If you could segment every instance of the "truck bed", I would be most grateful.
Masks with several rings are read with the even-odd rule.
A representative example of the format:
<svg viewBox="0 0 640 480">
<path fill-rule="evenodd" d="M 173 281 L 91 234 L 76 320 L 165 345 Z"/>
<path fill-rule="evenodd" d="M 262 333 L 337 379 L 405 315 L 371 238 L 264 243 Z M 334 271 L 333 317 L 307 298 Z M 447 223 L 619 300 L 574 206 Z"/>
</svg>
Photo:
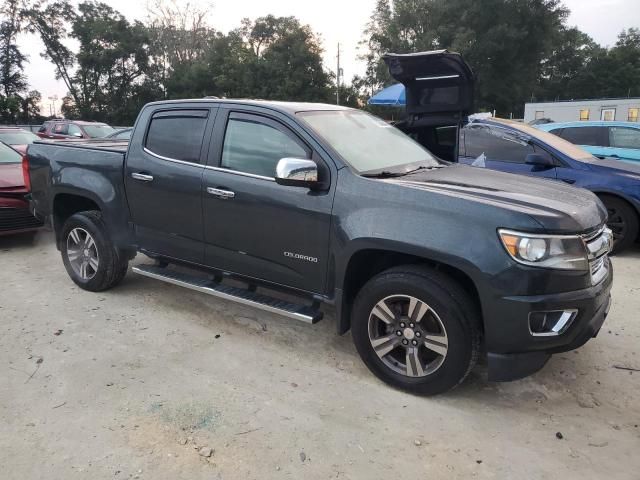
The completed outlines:
<svg viewBox="0 0 640 480">
<path fill-rule="evenodd" d="M 53 223 L 58 234 L 62 225 L 56 225 L 56 212 L 64 202 L 56 202 L 61 199 L 72 204 L 81 201 L 85 201 L 84 210 L 98 210 L 101 204 L 103 211 L 103 217 L 114 233 L 114 238 L 118 240 L 127 236 L 129 214 L 124 185 L 124 165 L 129 141 L 97 140 L 49 141 L 37 141 L 28 146 L 27 153 L 32 190 L 31 199 L 31 207 L 38 218 Z"/>
</svg>

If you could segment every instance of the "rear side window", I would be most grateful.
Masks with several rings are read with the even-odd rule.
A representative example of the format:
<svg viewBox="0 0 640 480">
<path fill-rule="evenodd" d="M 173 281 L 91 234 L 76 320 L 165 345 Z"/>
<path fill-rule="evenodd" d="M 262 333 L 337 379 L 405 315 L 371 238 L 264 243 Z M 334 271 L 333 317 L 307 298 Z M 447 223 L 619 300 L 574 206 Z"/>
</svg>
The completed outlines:
<svg viewBox="0 0 640 480">
<path fill-rule="evenodd" d="M 488 160 L 516 163 L 524 163 L 528 154 L 534 153 L 533 147 L 526 142 L 513 135 L 501 129 L 481 126 L 473 126 L 465 129 L 465 134 L 464 138 L 467 157 L 476 158 L 484 154 Z"/>
<path fill-rule="evenodd" d="M 68 131 L 68 125 L 66 124 L 56 124 L 54 127 L 53 132 L 56 134 L 66 135 Z"/>
<path fill-rule="evenodd" d="M 310 153 L 296 141 L 292 135 L 280 128 L 274 123 L 267 121 L 261 121 L 259 116 L 254 120 L 244 118 L 230 118 L 227 125 L 223 149 L 221 167 L 232 170 L 271 178 L 275 177 L 276 166 L 280 159 L 288 157 L 299 158 L 310 158 Z"/>
<path fill-rule="evenodd" d="M 610 127 L 610 146 L 613 147 L 619 148 L 640 149 L 640 129 L 636 129 L 624 127 Z"/>
<path fill-rule="evenodd" d="M 603 146 L 607 146 L 602 134 L 606 134 L 606 127 L 567 127 L 557 134 L 562 138 L 577 145 Z M 552 131 L 552 133 L 556 133 L 556 131 Z"/>
<path fill-rule="evenodd" d="M 145 147 L 149 152 L 162 157 L 195 163 L 200 163 L 200 155 L 209 111 L 203 110 L 173 110 L 154 113 L 149 126 Z"/>
</svg>

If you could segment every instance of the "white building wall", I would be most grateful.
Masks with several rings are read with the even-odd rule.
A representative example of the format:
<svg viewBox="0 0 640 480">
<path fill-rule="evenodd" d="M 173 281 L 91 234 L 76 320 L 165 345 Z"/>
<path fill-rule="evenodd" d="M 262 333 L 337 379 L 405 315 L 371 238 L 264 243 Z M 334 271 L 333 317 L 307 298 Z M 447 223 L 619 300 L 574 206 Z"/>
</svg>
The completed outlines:
<svg viewBox="0 0 640 480">
<path fill-rule="evenodd" d="M 580 121 L 580 110 L 589 110 L 589 120 L 602 120 L 602 110 L 615 109 L 615 121 L 627 121 L 629 117 L 629 109 L 640 108 L 640 98 L 626 98 L 624 99 L 611 99 L 593 100 L 526 103 L 525 106 L 524 122 L 529 122 L 537 118 L 549 118 L 556 122 Z"/>
</svg>

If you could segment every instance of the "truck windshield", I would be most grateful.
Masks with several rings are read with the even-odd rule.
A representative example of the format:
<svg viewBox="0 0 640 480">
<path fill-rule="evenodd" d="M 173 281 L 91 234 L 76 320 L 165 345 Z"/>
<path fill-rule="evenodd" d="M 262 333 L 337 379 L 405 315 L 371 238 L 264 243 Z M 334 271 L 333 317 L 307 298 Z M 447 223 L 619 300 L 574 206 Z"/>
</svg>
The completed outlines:
<svg viewBox="0 0 640 480">
<path fill-rule="evenodd" d="M 399 130 L 380 119 L 365 112 L 354 110 L 332 110 L 328 111 L 311 111 L 298 113 L 311 128 L 334 148 L 351 167 L 361 174 L 368 174 L 380 172 L 406 173 L 420 167 L 437 167 L 439 163 L 432 154 Z"/>
<path fill-rule="evenodd" d="M 108 125 L 84 125 L 83 127 L 86 133 L 92 138 L 101 138 L 106 136 L 116 131 Z"/>
</svg>

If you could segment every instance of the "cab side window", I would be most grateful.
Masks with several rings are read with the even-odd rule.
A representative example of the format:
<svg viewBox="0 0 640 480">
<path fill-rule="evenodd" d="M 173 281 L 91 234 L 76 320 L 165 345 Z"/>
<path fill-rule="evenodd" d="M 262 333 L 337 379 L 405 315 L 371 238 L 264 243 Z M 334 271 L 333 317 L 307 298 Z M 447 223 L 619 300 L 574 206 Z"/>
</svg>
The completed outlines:
<svg viewBox="0 0 640 480">
<path fill-rule="evenodd" d="M 201 151 L 208 115 L 208 110 L 170 110 L 157 112 L 153 116 L 149 126 L 145 143 L 145 149 L 152 154 L 171 160 L 177 160 L 194 163 L 200 163 Z"/>
<path fill-rule="evenodd" d="M 484 154 L 488 160 L 516 163 L 525 163 L 526 156 L 534 152 L 534 148 L 526 142 L 513 135 L 501 129 L 496 129 L 484 126 L 472 126 L 465 128 L 464 138 L 466 153 L 466 157 L 476 158 Z"/>
<path fill-rule="evenodd" d="M 275 177 L 276 167 L 280 159 L 288 157 L 299 158 L 311 158 L 311 152 L 285 127 L 277 122 L 254 115 L 237 115 L 231 114 L 227 124 L 223 146 L 221 167 L 231 170 L 271 178 Z"/>
</svg>

